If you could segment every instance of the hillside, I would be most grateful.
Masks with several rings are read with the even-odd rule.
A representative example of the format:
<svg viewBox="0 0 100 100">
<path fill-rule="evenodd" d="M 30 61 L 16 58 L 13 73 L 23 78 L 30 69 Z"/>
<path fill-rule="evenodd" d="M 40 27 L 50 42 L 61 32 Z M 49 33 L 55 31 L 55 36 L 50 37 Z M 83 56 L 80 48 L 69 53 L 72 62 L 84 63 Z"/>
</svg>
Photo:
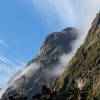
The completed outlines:
<svg viewBox="0 0 100 100">
<path fill-rule="evenodd" d="M 45 94 L 42 93 L 42 95 L 39 99 L 39 97 L 36 97 L 40 100 L 100 100 L 100 13 L 98 13 L 92 24 L 91 29 L 90 29 L 83 45 L 78 49 L 76 53 L 72 59 L 69 63 L 64 72 L 59 78 L 58 80 L 54 82 L 54 84 L 50 87 L 51 91 Z"/>
</svg>

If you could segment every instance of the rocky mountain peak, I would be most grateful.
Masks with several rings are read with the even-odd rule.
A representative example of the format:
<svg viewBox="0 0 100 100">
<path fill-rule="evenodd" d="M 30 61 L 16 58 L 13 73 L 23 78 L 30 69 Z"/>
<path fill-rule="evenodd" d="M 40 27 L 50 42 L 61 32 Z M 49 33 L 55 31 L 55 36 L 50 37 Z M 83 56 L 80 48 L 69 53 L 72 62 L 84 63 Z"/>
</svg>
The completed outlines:
<svg viewBox="0 0 100 100">
<path fill-rule="evenodd" d="M 70 27 L 68 28 L 67 28 L 63 30 L 60 32 L 55 32 L 48 35 L 40 49 L 40 50 L 36 56 L 30 63 L 33 62 L 44 63 L 42 64 L 47 63 L 47 59 L 46 61 L 47 58 L 50 62 L 51 64 L 51 61 L 56 61 L 58 57 L 59 58 L 64 52 L 66 54 L 70 52 L 72 49 L 72 45 L 71 43 L 76 40 L 78 36 L 79 30 L 78 30 L 75 28 Z"/>
<path fill-rule="evenodd" d="M 51 43 L 53 42 L 54 43 L 57 41 L 61 41 L 61 42 L 63 41 L 67 38 L 67 39 L 70 38 L 72 40 L 76 38 L 78 31 L 76 28 L 68 27 L 70 28 L 66 28 L 64 29 L 60 32 L 55 32 L 47 36 L 46 40 L 43 42 L 47 44 L 48 43 L 52 44 Z M 69 38 L 69 36 L 70 36 L 70 37 Z M 63 39 L 64 39 L 64 40 L 63 40 Z"/>
<path fill-rule="evenodd" d="M 13 88 L 13 86 L 14 84 L 6 89 L 6 92 L 4 94 L 5 97 L 9 95 L 12 95 L 18 93 L 24 93 L 28 95 L 28 97 L 32 97 L 32 95 L 33 95 L 40 92 L 41 91 L 41 87 L 45 84 L 47 84 L 47 85 L 54 81 L 54 80 L 58 78 L 58 74 L 57 76 L 55 72 L 53 72 L 58 66 L 57 65 L 59 61 L 59 56 L 60 58 L 63 54 L 67 54 L 71 52 L 72 50 L 72 43 L 77 39 L 79 31 L 75 28 L 67 28 L 59 32 L 55 32 L 48 35 L 40 49 L 40 50 L 37 54 L 35 58 L 29 62 L 25 68 L 31 68 L 31 74 L 29 70 L 25 75 L 23 75 L 16 80 L 16 85 L 18 82 L 18 86 L 17 84 L 16 87 Z M 20 72 L 16 74 L 9 83 L 11 83 L 13 79 L 21 73 L 22 72 Z M 35 72 L 34 70 L 33 70 L 34 68 L 37 69 Z M 37 67 L 37 65 L 39 65 L 38 68 L 38 70 Z M 62 65 L 61 67 L 63 67 Z M 29 74 L 31 75 L 28 75 Z"/>
</svg>

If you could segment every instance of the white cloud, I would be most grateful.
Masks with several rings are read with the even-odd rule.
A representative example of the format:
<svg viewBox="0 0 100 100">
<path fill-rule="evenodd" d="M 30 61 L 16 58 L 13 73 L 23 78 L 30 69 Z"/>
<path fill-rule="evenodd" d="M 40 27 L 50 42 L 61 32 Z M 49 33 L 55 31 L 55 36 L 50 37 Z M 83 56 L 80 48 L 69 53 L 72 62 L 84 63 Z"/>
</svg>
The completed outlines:
<svg viewBox="0 0 100 100">
<path fill-rule="evenodd" d="M 70 1 L 71 0 L 33 0 L 33 6 L 37 8 L 39 12 L 43 15 L 45 15 L 45 19 L 46 19 L 54 23 L 54 24 L 58 24 L 54 22 L 56 21 L 54 20 L 58 20 L 59 22 L 59 24 L 63 25 L 61 26 L 72 25 L 70 24 L 76 25 L 73 23 L 76 23 L 78 19 L 77 15 L 76 17 L 77 13 L 75 11 L 74 7 Z M 76 18 L 75 20 L 73 19 Z"/>
<path fill-rule="evenodd" d="M 2 40 L 0 40 L 0 45 L 2 45 L 6 47 L 8 47 L 8 45 Z"/>
<path fill-rule="evenodd" d="M 9 82 L 4 89 L 2 89 L 2 91 L 0 92 L 0 99 L 5 92 L 7 88 L 11 86 L 13 87 L 13 89 L 16 88 L 19 85 L 19 81 L 15 81 L 20 78 L 21 76 L 26 75 L 28 78 L 31 74 L 34 74 L 34 72 L 40 68 L 40 64 L 37 64 L 37 63 L 32 63 L 32 64 L 30 64 L 29 66 L 26 66 L 24 69 L 23 68 L 21 69 L 22 65 L 21 65 L 18 67 L 17 65 L 15 68 L 11 68 L 12 67 L 6 66 L 5 64 L 4 67 L 2 66 L 2 68 L 1 68 L 1 64 L 0 67 L 1 69 L 0 69 L 0 72 L 4 71 L 5 72 L 6 71 L 7 74 L 10 76 L 5 76 L 5 77 L 3 76 L 4 77 L 4 80 L 0 79 L 0 82 L 5 84 L 5 81 L 7 84 L 9 77 L 11 78 L 11 76 L 13 76 L 15 72 L 17 72 L 20 71 L 21 72 L 13 77 L 12 78 Z M 25 65 L 24 65 L 25 66 Z M 20 68 L 19 67 L 20 67 Z M 3 69 L 4 68 L 4 69 Z M 19 68 L 19 69 L 18 69 Z"/>
<path fill-rule="evenodd" d="M 6 85 L 9 79 L 17 72 L 24 68 L 25 64 L 24 62 L 20 61 L 16 64 L 15 62 L 10 60 L 6 57 L 2 56 L 0 56 L 0 81 L 3 81 L 1 82 L 0 82 L 0 86 L 2 86 L 2 82 L 4 83 L 3 88 L 4 86 L 5 85 Z"/>
<path fill-rule="evenodd" d="M 33 1 L 33 5 L 37 10 L 38 8 L 39 14 L 40 12 L 42 16 L 45 15 L 45 19 L 49 20 L 50 23 L 50 21 L 54 23 L 55 23 L 55 28 L 57 23 L 58 24 L 62 26 L 67 27 L 72 26 L 80 28 L 80 29 L 85 33 L 80 35 L 85 35 L 86 37 L 86 34 L 89 29 L 91 25 L 92 21 L 97 13 L 99 12 L 100 8 L 100 0 L 31 0 Z M 57 20 L 57 22 L 54 21 Z"/>
<path fill-rule="evenodd" d="M 97 10 L 100 5 L 100 0 L 84 0 L 85 5 L 87 5 L 87 8 L 96 10 L 96 8 Z"/>
<path fill-rule="evenodd" d="M 11 81 L 9 82 L 11 83 L 7 85 L 10 85 L 16 81 L 14 80 L 16 80 L 22 76 L 23 75 L 27 73 L 28 76 L 32 74 L 31 73 L 35 72 L 39 67 L 40 65 L 39 64 L 35 64 L 35 63 L 28 65 L 30 66 L 25 67 L 26 64 L 22 61 L 18 60 L 16 60 L 17 64 L 14 62 L 5 57 L 1 56 L 0 57 L 0 82 L 1 80 L 0 84 L 2 87 L 2 84 L 6 85 L 10 78 L 11 80 Z M 16 73 L 19 72 L 20 71 L 22 72 L 17 75 L 15 75 Z M 13 78 L 12 79 L 11 78 L 13 75 L 14 77 L 14 75 L 16 76 Z"/>
<path fill-rule="evenodd" d="M 8 86 L 7 83 L 9 82 L 9 79 L 11 79 L 11 77 L 15 75 L 15 73 L 19 72 L 21 70 L 24 68 L 25 64 L 23 61 L 20 61 L 20 60 L 15 61 L 17 62 L 17 64 L 14 62 L 5 57 L 2 56 L 0 56 L 0 86 L 4 87 L 5 88 L 0 91 L 0 99 L 2 95 L 6 90 Z M 16 78 L 15 78 L 16 79 Z M 4 86 L 5 86 L 5 87 Z"/>
<path fill-rule="evenodd" d="M 0 56 L 0 62 L 4 62 L 2 63 L 7 64 L 14 66 L 15 66 L 15 63 L 14 63 L 5 57 L 4 56 Z"/>
<path fill-rule="evenodd" d="M 20 57 L 16 54 L 12 52 L 14 51 L 8 48 L 5 48 L 8 54 L 5 56 L 4 55 L 5 51 L 2 51 L 1 49 L 0 56 L 0 84 L 1 88 L 2 88 L 7 85 L 7 84 L 9 80 L 9 78 L 10 80 L 12 76 L 19 71 L 24 68 L 25 64 L 21 59 L 20 61 L 21 57 Z M 2 40 L 0 40 L 0 45 L 7 47 L 9 46 Z M 13 60 L 12 58 L 13 56 Z M 12 59 L 9 59 L 10 58 Z"/>
<path fill-rule="evenodd" d="M 58 77 L 62 74 L 67 66 L 69 61 L 70 61 L 72 57 L 75 53 L 77 49 L 75 50 L 74 50 L 68 54 L 63 54 L 59 59 L 59 63 L 56 65 L 54 65 L 53 70 L 49 70 L 47 71 L 46 69 L 46 73 L 50 73 L 48 74 L 52 77 L 56 76 L 57 77 Z"/>
</svg>

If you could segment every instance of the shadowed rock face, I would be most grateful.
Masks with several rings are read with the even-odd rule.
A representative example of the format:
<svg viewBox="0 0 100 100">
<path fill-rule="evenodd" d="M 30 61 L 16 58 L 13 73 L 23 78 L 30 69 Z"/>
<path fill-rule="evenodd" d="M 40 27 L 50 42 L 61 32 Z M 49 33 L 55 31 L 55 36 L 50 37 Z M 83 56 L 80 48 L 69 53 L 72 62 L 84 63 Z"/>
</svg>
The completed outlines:
<svg viewBox="0 0 100 100">
<path fill-rule="evenodd" d="M 59 77 L 55 75 L 52 75 L 52 72 L 55 67 L 58 63 L 59 61 L 59 57 L 63 54 L 67 54 L 71 52 L 72 50 L 72 45 L 73 41 L 75 41 L 77 39 L 78 35 L 78 30 L 74 28 L 67 28 L 65 29 L 60 32 L 56 32 L 49 35 L 48 36 L 44 42 L 40 50 L 34 59 L 29 62 L 25 68 L 29 68 L 27 67 L 31 66 L 31 68 L 34 68 L 34 66 L 31 65 L 35 63 L 35 68 L 36 66 L 37 68 L 36 64 L 39 64 L 39 68 L 35 71 L 34 70 L 32 71 L 31 69 L 31 72 L 29 71 L 25 74 L 23 75 L 14 82 L 18 85 L 14 86 L 16 84 L 13 84 L 9 87 L 7 89 L 5 93 L 4 92 L 4 96 L 6 96 L 13 95 L 17 93 L 21 93 L 25 94 L 29 97 L 33 96 L 34 94 L 39 93 L 42 87 L 42 85 L 47 84 L 47 85 L 52 82 Z M 22 72 L 20 72 L 16 74 L 9 82 L 10 84 L 14 78 Z M 30 74 L 31 75 L 28 75 L 26 74 Z"/>
</svg>

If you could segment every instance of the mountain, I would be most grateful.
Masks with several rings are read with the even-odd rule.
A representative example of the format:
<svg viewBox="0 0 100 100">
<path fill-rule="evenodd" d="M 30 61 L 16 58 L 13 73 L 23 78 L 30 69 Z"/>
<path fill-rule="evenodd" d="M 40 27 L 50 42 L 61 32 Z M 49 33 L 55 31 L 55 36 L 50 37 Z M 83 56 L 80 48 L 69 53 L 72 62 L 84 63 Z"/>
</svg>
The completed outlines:
<svg viewBox="0 0 100 100">
<path fill-rule="evenodd" d="M 98 13 L 95 18 L 90 29 L 86 38 L 84 42 L 73 57 L 72 59 L 66 67 L 65 71 L 64 72 L 59 78 L 60 79 L 56 80 L 50 88 L 50 91 L 44 94 L 42 93 L 40 96 L 36 95 L 35 94 L 34 98 L 38 98 L 38 100 L 100 100 L 100 13 Z"/>
<path fill-rule="evenodd" d="M 21 94 L 27 95 L 29 99 L 34 95 L 40 92 L 42 88 L 43 85 L 48 85 L 57 79 L 62 73 L 56 74 L 56 70 L 59 66 L 60 62 L 59 60 L 62 55 L 64 54 L 68 54 L 73 50 L 72 45 L 72 44 L 78 37 L 79 30 L 78 30 L 75 28 L 70 27 L 65 29 L 60 32 L 55 32 L 47 36 L 47 37 L 42 46 L 40 50 L 34 59 L 29 62 L 25 68 L 25 69 L 19 72 L 14 76 L 12 78 L 9 82 L 7 87 L 5 91 L 4 92 L 3 96 L 4 98 L 12 95 L 18 94 L 22 95 Z M 62 68 L 62 72 L 65 67 L 62 63 L 60 66 Z"/>
<path fill-rule="evenodd" d="M 31 68 L 31 72 L 30 74 L 30 70 L 26 71 L 27 73 L 22 74 L 21 77 L 16 80 L 17 85 L 16 88 L 12 88 L 15 84 L 13 84 L 13 86 L 7 88 L 4 94 L 6 96 L 8 96 L 6 100 L 27 100 L 31 95 L 32 99 L 30 100 L 100 100 L 100 13 L 98 13 L 95 18 L 84 42 L 84 44 L 82 44 L 68 64 L 67 64 L 65 69 L 63 73 L 59 76 L 60 75 L 51 75 L 54 69 L 52 69 L 59 66 L 59 57 L 64 54 L 67 54 L 72 51 L 72 40 L 73 42 L 77 39 L 77 35 L 73 34 L 74 33 L 78 33 L 77 29 L 72 28 L 68 28 L 63 30 L 63 31 L 51 34 L 47 37 L 43 44 L 43 45 L 40 50 L 36 57 L 31 61 L 28 64 L 25 68 L 26 69 L 29 67 L 36 67 L 32 65 L 40 64 L 38 68 L 35 68 L 35 73 Z M 9 83 L 15 79 L 16 75 L 21 74 L 21 72 L 19 72 L 13 77 Z M 48 86 L 48 82 L 52 82 L 52 83 L 49 88 Z M 49 69 L 49 73 L 47 73 L 48 71 Z M 24 94 L 20 94 L 24 92 Z M 70 35 L 67 34 L 71 33 L 70 34 Z M 68 38 L 70 37 L 71 39 Z M 36 86 L 38 87 L 33 87 Z"/>
</svg>

